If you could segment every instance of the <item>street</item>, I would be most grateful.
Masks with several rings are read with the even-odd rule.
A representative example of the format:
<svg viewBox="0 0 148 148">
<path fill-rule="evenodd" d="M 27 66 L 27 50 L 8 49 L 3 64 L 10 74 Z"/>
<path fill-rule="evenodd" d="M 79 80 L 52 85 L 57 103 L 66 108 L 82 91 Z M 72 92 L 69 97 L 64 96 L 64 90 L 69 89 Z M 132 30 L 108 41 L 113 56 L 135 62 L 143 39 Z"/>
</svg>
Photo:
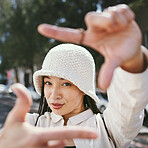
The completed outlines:
<svg viewBox="0 0 148 148">
<path fill-rule="evenodd" d="M 6 97 L 0 98 L 0 128 L 2 128 L 8 113 L 12 108 L 15 103 L 16 98 L 15 100 L 15 98 L 11 98 L 8 96 Z M 143 126 L 137 137 L 131 142 L 130 148 L 148 148 L 148 128 L 147 128 L 144 126 Z M 35 101 L 34 101 L 30 111 L 31 113 L 36 112 L 37 112 L 38 106 L 39 103 Z"/>
<path fill-rule="evenodd" d="M 7 116 L 8 112 L 11 110 L 15 103 L 16 99 L 14 98 L 10 98 L 8 95 L 7 97 L 1 98 L 0 99 L 0 127 L 1 129 L 3 125 Z M 39 103 L 34 101 L 31 108 L 30 113 L 34 113 L 37 112 Z"/>
</svg>

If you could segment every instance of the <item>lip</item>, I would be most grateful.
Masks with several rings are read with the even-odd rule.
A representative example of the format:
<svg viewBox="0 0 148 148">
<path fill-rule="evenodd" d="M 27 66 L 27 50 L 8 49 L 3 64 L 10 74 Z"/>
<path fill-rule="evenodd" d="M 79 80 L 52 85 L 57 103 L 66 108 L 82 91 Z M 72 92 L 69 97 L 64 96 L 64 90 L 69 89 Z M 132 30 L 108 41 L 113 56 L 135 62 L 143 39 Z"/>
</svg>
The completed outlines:
<svg viewBox="0 0 148 148">
<path fill-rule="evenodd" d="M 64 104 L 55 103 L 51 103 L 51 104 L 54 109 L 58 109 L 62 108 Z"/>
</svg>

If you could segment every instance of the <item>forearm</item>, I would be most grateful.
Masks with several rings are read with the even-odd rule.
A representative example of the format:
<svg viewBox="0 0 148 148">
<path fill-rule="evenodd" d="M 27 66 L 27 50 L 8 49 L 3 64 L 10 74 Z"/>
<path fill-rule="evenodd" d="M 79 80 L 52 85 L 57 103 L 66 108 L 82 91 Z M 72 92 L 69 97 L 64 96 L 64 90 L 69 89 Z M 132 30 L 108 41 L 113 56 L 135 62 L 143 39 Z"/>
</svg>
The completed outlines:
<svg viewBox="0 0 148 148">
<path fill-rule="evenodd" d="M 148 102 L 148 98 L 147 94 L 148 90 L 148 80 L 147 82 L 148 69 L 147 69 L 142 73 L 134 74 L 123 71 L 121 68 L 116 71 L 111 85 L 109 89 L 109 102 L 108 107 L 104 114 L 105 114 L 105 118 L 107 125 L 108 129 L 118 145 L 119 146 L 126 144 L 135 137 L 138 133 L 142 125 L 143 121 L 143 110 L 145 106 Z"/>
</svg>

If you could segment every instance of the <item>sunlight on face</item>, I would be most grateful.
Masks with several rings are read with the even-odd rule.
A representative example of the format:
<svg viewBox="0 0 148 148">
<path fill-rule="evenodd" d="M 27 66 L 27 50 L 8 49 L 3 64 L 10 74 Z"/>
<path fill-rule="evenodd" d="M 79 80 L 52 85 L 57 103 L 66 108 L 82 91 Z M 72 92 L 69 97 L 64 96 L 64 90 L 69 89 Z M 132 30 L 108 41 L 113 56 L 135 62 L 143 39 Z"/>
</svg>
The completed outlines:
<svg viewBox="0 0 148 148">
<path fill-rule="evenodd" d="M 45 97 L 49 106 L 54 113 L 58 115 L 62 115 L 64 118 L 68 118 L 77 114 L 83 111 L 84 111 L 83 98 L 84 94 L 83 92 L 79 90 L 79 88 L 74 85 L 74 84 L 69 81 L 62 78 L 60 78 L 53 76 L 48 76 L 50 77 L 45 76 L 44 81 L 44 91 Z"/>
</svg>

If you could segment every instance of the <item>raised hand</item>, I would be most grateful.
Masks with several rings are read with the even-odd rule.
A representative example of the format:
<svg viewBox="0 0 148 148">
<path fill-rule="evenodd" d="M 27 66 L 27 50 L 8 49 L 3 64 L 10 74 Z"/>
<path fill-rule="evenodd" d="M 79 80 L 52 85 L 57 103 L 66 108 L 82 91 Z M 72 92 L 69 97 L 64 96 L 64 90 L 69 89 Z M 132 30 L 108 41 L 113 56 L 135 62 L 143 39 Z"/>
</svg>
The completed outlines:
<svg viewBox="0 0 148 148">
<path fill-rule="evenodd" d="M 38 29 L 39 33 L 47 37 L 56 39 L 65 42 L 70 42 L 78 44 L 82 44 L 90 47 L 101 53 L 105 57 L 105 61 L 101 68 L 99 75 L 99 80 L 98 80 L 100 88 L 106 90 L 109 85 L 111 81 L 115 68 L 119 66 L 128 71 L 135 73 L 143 71 L 144 64 L 143 55 L 141 48 L 141 32 L 138 26 L 134 20 L 134 14 L 127 5 L 119 5 L 112 7 L 110 7 L 101 13 L 93 12 L 89 12 L 85 17 L 85 21 L 87 28 L 86 32 L 78 29 L 76 29 L 59 27 L 47 24 L 43 24 L 39 25 Z"/>
<path fill-rule="evenodd" d="M 23 85 L 19 84 L 14 84 L 12 87 L 18 98 L 16 103 L 14 107 L 9 114 L 4 125 L 2 132 L 0 136 L 0 147 L 3 148 L 46 148 L 51 147 L 49 148 L 54 148 L 58 147 L 59 148 L 63 148 L 65 144 L 64 141 L 65 139 L 82 138 L 93 139 L 97 138 L 97 134 L 90 128 L 77 127 L 49 128 L 41 128 L 32 126 L 25 122 L 25 116 L 28 111 L 29 111 L 31 104 L 32 100 L 30 95 L 28 91 Z M 57 140 L 53 142 L 51 145 L 51 140 Z"/>
</svg>

